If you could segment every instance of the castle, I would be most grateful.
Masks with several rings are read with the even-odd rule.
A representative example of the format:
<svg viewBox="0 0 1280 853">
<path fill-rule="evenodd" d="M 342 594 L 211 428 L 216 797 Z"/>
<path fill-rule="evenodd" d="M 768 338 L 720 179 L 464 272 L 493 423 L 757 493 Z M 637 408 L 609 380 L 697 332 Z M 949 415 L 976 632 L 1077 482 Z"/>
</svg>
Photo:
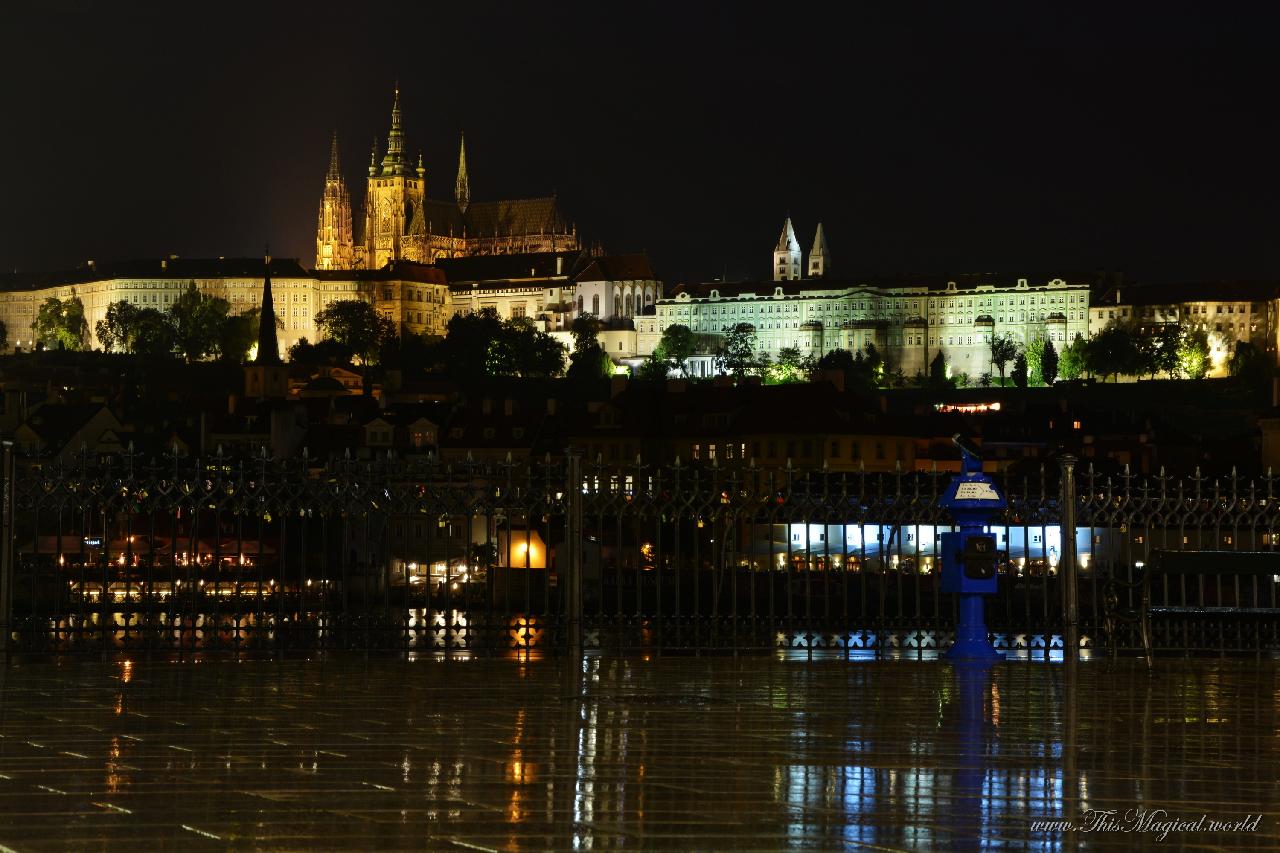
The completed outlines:
<svg viewBox="0 0 1280 853">
<path fill-rule="evenodd" d="M 427 193 L 427 174 L 420 154 L 416 166 L 411 165 L 402 128 L 399 90 L 396 86 L 385 151 L 379 163 L 379 147 L 375 141 L 368 168 L 362 241 L 356 243 L 350 195 L 339 165 L 337 136 L 332 139 L 329 165 L 318 216 L 315 266 L 316 270 L 378 269 L 399 260 L 433 265 L 438 259 L 483 255 L 575 251 L 580 249 L 576 228 L 568 224 L 560 212 L 554 195 L 540 198 L 472 202 L 464 137 L 461 141 L 452 201 L 432 200 Z"/>
</svg>

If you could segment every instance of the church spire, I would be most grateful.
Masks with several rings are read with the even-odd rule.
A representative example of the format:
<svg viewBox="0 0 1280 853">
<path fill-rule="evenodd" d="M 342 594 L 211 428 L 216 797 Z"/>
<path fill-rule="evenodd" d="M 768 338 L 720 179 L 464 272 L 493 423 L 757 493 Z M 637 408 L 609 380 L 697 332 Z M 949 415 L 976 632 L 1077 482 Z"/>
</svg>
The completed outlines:
<svg viewBox="0 0 1280 853">
<path fill-rule="evenodd" d="M 823 225 L 819 222 L 817 229 L 813 246 L 810 253 L 809 262 L 809 278 L 824 278 L 829 271 L 830 255 L 826 245 Z"/>
<path fill-rule="evenodd" d="M 801 250 L 791 220 L 787 217 L 784 224 L 780 238 L 774 252 L 773 277 L 775 281 L 791 280 L 801 278 Z"/>
<path fill-rule="evenodd" d="M 264 284 L 259 319 L 258 344 L 254 365 L 281 365 L 277 335 L 276 318 L 273 302 L 270 273 L 271 256 L 267 254 L 264 259 Z"/>
<path fill-rule="evenodd" d="M 461 133 L 459 157 L 455 193 L 456 202 L 461 212 L 465 214 L 470 201 L 469 182 L 467 171 L 465 151 L 465 133 Z"/>
<path fill-rule="evenodd" d="M 330 181 L 337 181 L 341 180 L 341 173 L 338 148 L 338 139 L 336 131 L 334 129 L 331 140 L 331 147 L 329 167 L 326 179 Z"/>
<path fill-rule="evenodd" d="M 383 159 L 382 168 L 382 175 L 403 174 L 405 169 L 403 154 L 403 135 L 401 125 L 401 112 L 399 102 L 399 90 L 397 81 L 395 90 L 391 120 L 391 126 L 388 137 L 386 154 Z"/>
</svg>

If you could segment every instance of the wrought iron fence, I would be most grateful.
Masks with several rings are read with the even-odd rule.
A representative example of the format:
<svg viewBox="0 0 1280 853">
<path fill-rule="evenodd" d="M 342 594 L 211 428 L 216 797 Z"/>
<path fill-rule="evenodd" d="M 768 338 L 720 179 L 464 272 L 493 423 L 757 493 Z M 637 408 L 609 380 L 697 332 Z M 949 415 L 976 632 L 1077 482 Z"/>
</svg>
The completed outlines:
<svg viewBox="0 0 1280 853">
<path fill-rule="evenodd" d="M 314 465 L 308 460 L 236 459 L 220 453 L 211 457 L 8 459 L 6 561 L 0 577 L 0 606 L 7 623 L 0 640 L 15 651 L 277 652 L 336 649 L 438 653 L 542 653 L 582 647 L 610 650 L 820 650 L 943 649 L 950 644 L 955 604 L 939 592 L 938 537 L 953 526 L 937 502 L 950 474 L 844 472 L 728 466 L 608 466 L 573 455 L 534 463 L 377 460 Z M 1280 513 L 1275 479 L 1110 476 L 1052 468 L 1034 477 L 1003 478 L 1010 505 L 994 527 L 1010 556 L 987 614 L 997 647 L 1035 651 L 1061 646 L 1067 624 L 1078 627 L 1082 645 L 1099 644 L 1105 580 L 1131 580 L 1152 548 L 1272 550 Z M 1163 648 L 1258 650 L 1279 646 L 1275 622 L 1224 617 L 1162 627 L 1156 641 Z M 1223 599 L 1211 581 L 1195 591 L 1203 605 Z M 1275 578 L 1252 593 L 1276 603 Z M 1137 648 L 1138 637 L 1126 630 L 1118 646 Z"/>
</svg>

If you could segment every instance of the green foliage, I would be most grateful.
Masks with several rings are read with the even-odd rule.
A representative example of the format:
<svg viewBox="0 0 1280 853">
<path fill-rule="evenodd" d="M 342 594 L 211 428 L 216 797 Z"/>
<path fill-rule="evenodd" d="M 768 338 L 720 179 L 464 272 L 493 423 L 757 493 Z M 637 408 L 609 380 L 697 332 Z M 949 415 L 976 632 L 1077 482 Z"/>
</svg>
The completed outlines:
<svg viewBox="0 0 1280 853">
<path fill-rule="evenodd" d="M 1028 367 L 1028 384 L 1034 386 L 1043 384 L 1041 370 L 1041 361 L 1047 338 L 1041 331 L 1033 334 L 1022 350 L 1026 358 Z"/>
<path fill-rule="evenodd" d="M 848 372 L 855 368 L 855 359 L 853 353 L 846 349 L 838 348 L 829 351 L 818 359 L 816 367 L 820 370 L 836 370 Z"/>
<path fill-rule="evenodd" d="M 104 318 L 95 324 L 95 334 L 104 351 L 132 352 L 137 332 L 138 318 L 142 310 L 127 300 L 118 300 L 108 305 Z"/>
<path fill-rule="evenodd" d="M 131 347 L 134 354 L 146 358 L 156 360 L 173 358 L 176 346 L 174 328 L 170 316 L 154 308 L 143 308 L 138 313 L 134 323 L 134 330 Z"/>
<path fill-rule="evenodd" d="M 5 349 L 9 346 L 7 325 L 2 321 L 0 321 L 0 349 Z"/>
<path fill-rule="evenodd" d="M 947 376 L 946 369 L 947 366 L 941 350 L 939 350 L 929 364 L 928 381 L 928 385 L 932 388 L 938 389 L 952 387 L 951 383 Z"/>
<path fill-rule="evenodd" d="M 561 375 L 565 368 L 565 348 L 560 342 L 537 329 L 532 320 L 525 318 L 514 318 L 501 324 L 497 336 L 490 340 L 486 360 L 486 370 L 490 375 L 553 378 Z"/>
<path fill-rule="evenodd" d="M 1060 359 L 1056 348 L 1052 340 L 1046 340 L 1041 355 L 1040 371 L 1042 380 L 1045 385 L 1052 385 L 1058 377 Z"/>
<path fill-rule="evenodd" d="M 688 359 L 695 353 L 697 344 L 696 336 L 689 327 L 681 324 L 673 324 L 664 330 L 658 346 L 661 350 L 665 359 L 669 361 L 684 377 L 688 377 Z"/>
<path fill-rule="evenodd" d="M 1081 334 L 1077 333 L 1068 346 L 1064 349 L 1059 364 L 1059 376 L 1066 380 L 1074 380 L 1079 378 L 1085 373 L 1087 365 L 1087 343 Z"/>
<path fill-rule="evenodd" d="M 598 338 L 599 322 L 592 314 L 583 314 L 574 320 L 571 329 L 575 347 L 569 358 L 570 362 L 566 377 L 577 382 L 588 383 L 613 376 L 613 365 Z"/>
<path fill-rule="evenodd" d="M 1085 365 L 1088 372 L 1101 377 L 1125 375 L 1139 375 L 1145 362 L 1136 337 L 1131 329 L 1121 324 L 1110 324 L 1087 342 L 1085 353 Z"/>
<path fill-rule="evenodd" d="M 315 315 L 315 324 L 321 332 L 349 348 L 366 367 L 380 351 L 383 343 L 396 334 L 394 322 L 378 313 L 371 303 L 359 299 L 333 301 Z"/>
<path fill-rule="evenodd" d="M 261 312 L 259 307 L 252 307 L 242 312 L 226 316 L 221 324 L 218 340 L 218 352 L 223 359 L 235 363 L 243 363 L 258 340 Z M 277 315 L 275 319 L 278 328 L 284 328 L 283 320 Z"/>
<path fill-rule="evenodd" d="M 740 323 L 726 328 L 723 342 L 717 359 L 719 371 L 731 373 L 739 378 L 744 377 L 747 371 L 756 367 L 758 363 L 756 358 L 757 338 L 755 327 L 747 323 Z"/>
<path fill-rule="evenodd" d="M 353 354 L 350 348 L 340 342 L 330 338 L 323 339 L 313 344 L 305 338 L 300 338 L 287 352 L 288 361 L 295 363 L 316 367 L 324 365 L 331 366 L 340 366 L 350 364 Z"/>
<path fill-rule="evenodd" d="M 489 344 L 502 335 L 502 322 L 495 308 L 487 307 L 475 312 L 454 315 L 447 323 L 445 339 L 442 346 L 442 361 L 449 373 L 459 379 L 473 379 L 486 375 L 489 363 Z"/>
<path fill-rule="evenodd" d="M 1026 388 L 1028 384 L 1029 374 L 1027 358 L 1025 353 L 1019 353 L 1015 360 L 1011 373 L 1011 378 L 1015 385 L 1020 388 Z"/>
<path fill-rule="evenodd" d="M 1271 374 L 1271 369 L 1263 352 L 1251 342 L 1245 341 L 1238 341 L 1228 362 L 1229 375 L 1249 385 L 1258 386 L 1264 384 Z"/>
<path fill-rule="evenodd" d="M 670 362 L 660 351 L 660 346 L 644 360 L 637 370 L 637 378 L 643 380 L 657 382 L 665 381 L 668 377 L 670 369 Z"/>
<path fill-rule="evenodd" d="M 74 293 L 65 301 L 52 296 L 45 300 L 38 309 L 36 318 L 32 325 L 33 335 L 36 341 L 47 349 L 59 348 L 76 351 L 83 349 L 88 332 L 88 325 L 84 315 L 83 303 Z"/>
<path fill-rule="evenodd" d="M 1209 356 L 1210 350 L 1207 332 L 1200 330 L 1192 330 L 1186 332 L 1183 336 L 1177 351 L 1179 363 L 1179 368 L 1184 375 L 1192 379 L 1202 379 L 1207 373 L 1210 366 Z"/>
<path fill-rule="evenodd" d="M 193 280 L 169 309 L 169 318 L 172 325 L 176 349 L 191 363 L 217 353 L 221 339 L 223 325 L 229 313 L 230 305 L 225 299 L 201 294 Z"/>
<path fill-rule="evenodd" d="M 1001 385 L 1004 385 L 1006 365 L 1017 357 L 1018 345 L 1012 336 L 1007 333 L 1002 335 L 993 335 L 990 345 L 991 351 L 991 362 L 999 372 Z"/>
<path fill-rule="evenodd" d="M 986 388 L 991 386 L 993 379 L 989 372 L 985 372 L 979 376 L 978 384 L 982 387 Z"/>
<path fill-rule="evenodd" d="M 802 356 L 798 347 L 787 347 L 779 351 L 777 360 L 769 371 L 769 376 L 772 382 L 779 384 L 786 384 L 804 381 L 807 377 L 812 365 L 811 359 Z"/>
<path fill-rule="evenodd" d="M 1154 376 L 1164 372 L 1170 379 L 1177 378 L 1181 371 L 1179 352 L 1184 336 L 1183 331 L 1173 323 L 1162 326 L 1155 334 L 1144 337 L 1139 343 L 1139 350 L 1141 354 L 1140 370 L 1142 374 Z"/>
</svg>

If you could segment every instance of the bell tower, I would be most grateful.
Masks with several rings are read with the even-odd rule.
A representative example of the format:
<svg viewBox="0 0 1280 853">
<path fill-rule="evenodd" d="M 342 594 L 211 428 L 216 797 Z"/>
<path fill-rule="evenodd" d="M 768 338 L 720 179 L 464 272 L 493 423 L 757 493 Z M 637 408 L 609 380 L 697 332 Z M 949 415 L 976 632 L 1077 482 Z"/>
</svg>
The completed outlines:
<svg viewBox="0 0 1280 853">
<path fill-rule="evenodd" d="M 778 243 L 773 253 L 773 281 L 795 280 L 801 278 L 801 250 L 791 220 L 787 217 Z"/>
<path fill-rule="evenodd" d="M 368 269 L 380 269 L 388 263 L 399 259 L 426 262 L 425 243 L 417 234 L 411 235 L 409 227 L 424 219 L 425 171 L 420 157 L 417 168 L 411 167 L 405 154 L 398 85 L 395 91 L 386 151 L 379 167 L 376 143 L 370 163 L 366 207 L 365 262 Z"/>
</svg>

